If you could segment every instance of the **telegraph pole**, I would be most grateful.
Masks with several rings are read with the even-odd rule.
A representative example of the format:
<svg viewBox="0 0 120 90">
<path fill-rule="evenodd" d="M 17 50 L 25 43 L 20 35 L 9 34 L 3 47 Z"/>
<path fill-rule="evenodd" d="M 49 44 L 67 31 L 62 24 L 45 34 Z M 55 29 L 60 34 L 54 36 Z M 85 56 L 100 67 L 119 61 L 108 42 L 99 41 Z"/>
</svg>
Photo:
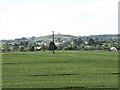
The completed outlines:
<svg viewBox="0 0 120 90">
<path fill-rule="evenodd" d="M 53 55 L 54 53 L 54 48 L 55 50 L 54 43 L 54 32 L 56 31 L 52 31 L 53 43 Z"/>
</svg>

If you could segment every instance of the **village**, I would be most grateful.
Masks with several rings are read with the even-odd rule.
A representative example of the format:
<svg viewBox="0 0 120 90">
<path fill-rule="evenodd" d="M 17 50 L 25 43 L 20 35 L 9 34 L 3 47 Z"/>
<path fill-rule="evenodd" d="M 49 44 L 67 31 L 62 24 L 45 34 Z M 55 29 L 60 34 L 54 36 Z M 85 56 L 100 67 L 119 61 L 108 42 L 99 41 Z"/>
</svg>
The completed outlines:
<svg viewBox="0 0 120 90">
<path fill-rule="evenodd" d="M 115 51 L 120 50 L 120 44 L 118 43 L 119 37 L 119 35 L 100 35 L 84 36 L 77 36 L 67 35 L 59 34 L 55 34 L 54 42 L 55 44 L 55 49 L 58 50 L 102 50 Z M 52 50 L 51 48 L 50 50 L 50 42 L 52 42 L 52 35 L 48 35 L 48 36 L 35 37 L 25 38 L 25 37 L 13 40 L 2 40 L 1 43 L 1 49 L 3 52 L 7 52 L 9 51 L 14 52 L 18 52 L 23 51 L 21 52 L 32 51 L 37 51 Z"/>
</svg>

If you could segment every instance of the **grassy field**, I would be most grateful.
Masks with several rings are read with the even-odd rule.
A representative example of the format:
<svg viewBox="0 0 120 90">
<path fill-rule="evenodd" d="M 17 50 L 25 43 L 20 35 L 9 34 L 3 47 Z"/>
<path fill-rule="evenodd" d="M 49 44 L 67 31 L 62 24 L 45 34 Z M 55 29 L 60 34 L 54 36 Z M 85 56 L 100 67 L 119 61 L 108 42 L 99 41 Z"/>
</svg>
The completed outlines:
<svg viewBox="0 0 120 90">
<path fill-rule="evenodd" d="M 42 52 L 12 52 L 2 53 L 3 71 L 3 88 L 51 88 L 57 88 L 76 87 L 80 87 L 99 88 L 117 88 L 118 86 L 118 54 L 117 52 L 97 51 L 58 51 L 53 54 L 49 51 L 46 51 Z"/>
</svg>

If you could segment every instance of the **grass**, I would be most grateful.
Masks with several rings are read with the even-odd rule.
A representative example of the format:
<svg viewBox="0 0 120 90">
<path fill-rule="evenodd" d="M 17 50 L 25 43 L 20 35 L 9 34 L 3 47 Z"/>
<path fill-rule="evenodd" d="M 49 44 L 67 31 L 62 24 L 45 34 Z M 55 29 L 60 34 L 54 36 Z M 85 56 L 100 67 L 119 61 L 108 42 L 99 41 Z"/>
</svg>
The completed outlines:
<svg viewBox="0 0 120 90">
<path fill-rule="evenodd" d="M 3 88 L 55 88 L 74 87 L 80 87 L 99 88 L 117 88 L 118 86 L 118 54 L 117 52 L 97 51 L 58 51 L 53 54 L 49 51 L 44 51 L 46 52 L 12 52 L 2 53 L 3 71 Z"/>
</svg>

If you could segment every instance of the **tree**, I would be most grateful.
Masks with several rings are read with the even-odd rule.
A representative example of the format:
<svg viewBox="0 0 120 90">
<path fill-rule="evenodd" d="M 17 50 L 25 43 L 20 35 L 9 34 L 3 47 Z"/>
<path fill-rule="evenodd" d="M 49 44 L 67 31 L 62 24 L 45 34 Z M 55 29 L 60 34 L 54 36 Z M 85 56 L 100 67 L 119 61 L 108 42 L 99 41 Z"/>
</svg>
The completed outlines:
<svg viewBox="0 0 120 90">
<path fill-rule="evenodd" d="M 58 48 L 56 47 L 54 42 L 50 42 L 49 46 L 49 50 L 56 50 Z"/>
<path fill-rule="evenodd" d="M 68 50 L 73 50 L 73 48 L 71 44 L 69 45 L 68 46 Z"/>
<path fill-rule="evenodd" d="M 19 47 L 19 45 L 18 44 L 14 44 L 12 48 L 14 52 L 15 51 L 18 51 Z"/>
<path fill-rule="evenodd" d="M 30 51 L 34 51 L 35 46 L 37 46 L 35 42 L 30 42 L 28 46 L 29 50 Z"/>
<path fill-rule="evenodd" d="M 73 42 L 73 44 L 78 45 L 78 43 L 77 39 L 74 39 Z"/>
<path fill-rule="evenodd" d="M 19 49 L 20 52 L 24 52 L 25 50 L 24 46 L 20 46 Z"/>
<path fill-rule="evenodd" d="M 87 45 L 88 46 L 85 46 L 84 50 L 93 50 L 95 49 L 91 46 Z"/>
<path fill-rule="evenodd" d="M 95 40 L 91 38 L 90 38 L 88 42 L 88 46 L 89 44 L 91 46 L 96 45 Z"/>
<path fill-rule="evenodd" d="M 10 45 L 7 43 L 6 42 L 3 46 L 4 50 L 6 51 L 10 51 Z"/>
<path fill-rule="evenodd" d="M 24 44 L 25 47 L 28 47 L 29 43 L 28 41 L 25 41 Z"/>
<path fill-rule="evenodd" d="M 77 47 L 74 43 L 72 46 L 72 50 L 77 50 Z"/>
<path fill-rule="evenodd" d="M 80 38 L 78 38 L 77 41 L 78 41 L 78 45 L 79 45 L 83 44 L 83 40 Z"/>
<path fill-rule="evenodd" d="M 80 47 L 81 50 L 84 50 L 85 46 L 84 44 L 81 44 Z"/>
<path fill-rule="evenodd" d="M 64 42 L 62 45 L 63 48 L 68 46 L 68 45 L 72 43 L 69 42 Z"/>
<path fill-rule="evenodd" d="M 104 43 L 101 48 L 104 50 L 109 50 L 110 48 L 108 44 L 109 43 Z"/>
<path fill-rule="evenodd" d="M 62 44 L 59 44 L 57 47 L 58 50 L 62 50 L 64 48 Z"/>
<path fill-rule="evenodd" d="M 102 45 L 97 45 L 96 48 L 97 50 L 101 50 L 102 49 Z"/>
<path fill-rule="evenodd" d="M 119 43 L 114 46 L 118 49 L 116 50 L 120 50 L 120 44 Z"/>
<path fill-rule="evenodd" d="M 46 51 L 44 50 L 46 49 L 44 43 L 41 47 L 42 51 Z"/>
<path fill-rule="evenodd" d="M 35 45 L 32 43 L 30 43 L 29 46 L 29 51 L 34 51 L 34 49 Z"/>
<path fill-rule="evenodd" d="M 63 50 L 68 50 L 68 47 L 64 47 Z"/>
<path fill-rule="evenodd" d="M 20 41 L 20 46 L 24 46 L 24 41 Z"/>
</svg>

